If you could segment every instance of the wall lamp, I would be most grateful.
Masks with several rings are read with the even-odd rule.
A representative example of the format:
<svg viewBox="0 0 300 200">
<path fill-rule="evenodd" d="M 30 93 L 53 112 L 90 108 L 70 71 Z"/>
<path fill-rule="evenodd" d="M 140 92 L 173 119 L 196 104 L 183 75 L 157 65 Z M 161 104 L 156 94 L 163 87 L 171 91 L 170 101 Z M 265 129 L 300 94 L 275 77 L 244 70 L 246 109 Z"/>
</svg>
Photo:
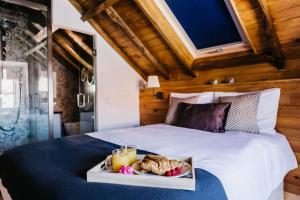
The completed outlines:
<svg viewBox="0 0 300 200">
<path fill-rule="evenodd" d="M 163 94 L 164 93 L 160 92 L 155 93 L 155 88 L 160 88 L 160 84 L 159 81 L 158 76 L 148 76 L 147 87 L 148 88 L 152 88 L 153 90 L 153 95 L 156 96 L 157 99 L 163 99 Z"/>
</svg>

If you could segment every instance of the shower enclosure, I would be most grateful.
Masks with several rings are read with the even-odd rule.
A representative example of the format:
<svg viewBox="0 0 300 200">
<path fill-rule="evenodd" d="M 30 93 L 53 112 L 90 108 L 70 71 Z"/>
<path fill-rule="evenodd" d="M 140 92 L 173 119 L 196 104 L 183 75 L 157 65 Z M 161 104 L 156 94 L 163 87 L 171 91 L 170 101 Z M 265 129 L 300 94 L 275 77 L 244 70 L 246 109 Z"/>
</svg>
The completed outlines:
<svg viewBox="0 0 300 200">
<path fill-rule="evenodd" d="M 48 81 L 49 83 L 48 49 L 48 19 L 49 5 L 47 0 L 38 2 L 26 0 L 22 1 L 0 0 L 0 153 L 8 149 L 19 145 L 41 140 L 45 140 L 49 138 L 49 94 Z"/>
</svg>

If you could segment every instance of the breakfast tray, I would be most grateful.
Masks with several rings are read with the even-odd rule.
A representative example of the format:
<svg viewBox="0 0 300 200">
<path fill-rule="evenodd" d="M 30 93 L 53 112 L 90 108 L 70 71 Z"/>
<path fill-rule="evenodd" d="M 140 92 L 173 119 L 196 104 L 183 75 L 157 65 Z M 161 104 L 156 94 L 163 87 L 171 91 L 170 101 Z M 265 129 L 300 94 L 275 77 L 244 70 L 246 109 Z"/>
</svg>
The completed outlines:
<svg viewBox="0 0 300 200">
<path fill-rule="evenodd" d="M 166 156 L 168 159 L 183 160 L 191 165 L 191 173 L 183 177 L 177 178 L 179 177 L 170 177 L 155 175 L 144 174 L 136 175 L 130 175 L 115 173 L 109 172 L 111 171 L 106 170 L 105 166 L 106 160 L 103 161 L 91 169 L 87 173 L 87 181 L 90 182 L 106 183 L 113 184 L 129 185 L 134 186 L 155 187 L 158 188 L 168 188 L 173 189 L 190 190 L 195 191 L 195 172 L 192 157 L 182 157 Z M 145 155 L 137 155 L 137 160 L 142 160 Z"/>
</svg>

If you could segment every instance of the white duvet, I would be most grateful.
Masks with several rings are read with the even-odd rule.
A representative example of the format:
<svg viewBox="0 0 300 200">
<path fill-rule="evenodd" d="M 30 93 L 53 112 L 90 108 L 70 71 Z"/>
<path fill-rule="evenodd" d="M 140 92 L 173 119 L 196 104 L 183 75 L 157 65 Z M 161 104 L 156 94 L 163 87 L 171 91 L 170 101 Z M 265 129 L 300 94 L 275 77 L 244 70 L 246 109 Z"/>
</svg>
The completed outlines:
<svg viewBox="0 0 300 200">
<path fill-rule="evenodd" d="M 172 155 L 193 156 L 195 167 L 206 170 L 218 177 L 222 184 L 229 200 L 266 200 L 274 189 L 279 186 L 287 172 L 297 167 L 297 161 L 285 136 L 278 134 L 274 135 L 268 134 L 253 134 L 233 132 L 228 132 L 224 134 L 207 132 L 191 129 L 177 127 L 161 124 L 147 126 L 92 133 L 88 135 L 105 141 L 120 145 L 127 145 L 134 144 L 140 149 L 150 151 L 159 154 Z"/>
</svg>

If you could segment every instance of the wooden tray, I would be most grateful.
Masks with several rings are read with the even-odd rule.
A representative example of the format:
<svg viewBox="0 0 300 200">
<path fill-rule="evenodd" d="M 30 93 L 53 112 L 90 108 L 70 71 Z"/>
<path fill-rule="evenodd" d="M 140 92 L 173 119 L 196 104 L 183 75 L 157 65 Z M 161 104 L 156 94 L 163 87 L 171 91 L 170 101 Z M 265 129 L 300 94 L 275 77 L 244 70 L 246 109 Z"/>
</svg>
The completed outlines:
<svg viewBox="0 0 300 200">
<path fill-rule="evenodd" d="M 169 159 L 183 160 L 189 163 L 192 167 L 191 173 L 187 176 L 178 178 L 174 177 L 157 176 L 141 175 L 128 175 L 116 173 L 112 173 L 105 169 L 105 160 L 100 163 L 91 169 L 87 173 L 87 182 L 97 182 L 102 183 L 117 184 L 137 186 L 164 188 L 176 189 L 189 190 L 195 191 L 195 172 L 192 157 L 187 157 L 165 156 Z M 142 160 L 145 155 L 137 155 L 137 160 Z"/>
</svg>

